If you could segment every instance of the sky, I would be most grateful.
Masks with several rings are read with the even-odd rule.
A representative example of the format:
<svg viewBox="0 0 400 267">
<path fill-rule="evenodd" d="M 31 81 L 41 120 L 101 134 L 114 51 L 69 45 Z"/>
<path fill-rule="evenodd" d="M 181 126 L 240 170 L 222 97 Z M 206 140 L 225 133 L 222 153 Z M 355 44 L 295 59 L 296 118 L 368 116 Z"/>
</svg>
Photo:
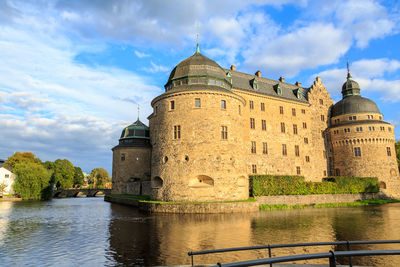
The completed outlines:
<svg viewBox="0 0 400 267">
<path fill-rule="evenodd" d="M 88 173 L 95 167 L 104 167 L 111 175 L 113 146 L 117 145 L 122 129 L 136 120 L 138 116 L 137 108 L 140 104 L 140 118 L 145 124 L 152 111 L 150 103 L 153 98 L 162 93 L 170 72 L 179 62 L 195 53 L 198 32 L 201 52 L 225 68 L 235 65 L 238 71 L 249 73 L 262 72 L 263 77 L 278 79 L 281 75 L 289 83 L 301 82 L 304 87 L 310 86 L 319 75 L 335 102 L 341 100 L 341 87 L 346 77 L 346 59 L 348 58 L 353 79 L 360 83 L 362 96 L 375 100 L 386 121 L 396 125 L 395 138 L 400 140 L 400 1 L 348 0 L 231 0 L 227 1 L 217 0 L 52 0 L 0 0 L 0 158 L 5 159 L 17 151 L 32 151 L 42 160 L 68 159 Z"/>
</svg>

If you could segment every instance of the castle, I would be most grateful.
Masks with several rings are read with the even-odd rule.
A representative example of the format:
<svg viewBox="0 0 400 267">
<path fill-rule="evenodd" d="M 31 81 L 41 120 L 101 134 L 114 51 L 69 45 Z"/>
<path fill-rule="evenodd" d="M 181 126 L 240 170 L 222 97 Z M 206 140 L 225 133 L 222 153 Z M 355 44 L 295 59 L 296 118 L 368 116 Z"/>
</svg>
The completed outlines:
<svg viewBox="0 0 400 267">
<path fill-rule="evenodd" d="M 226 70 L 212 60 L 201 54 L 197 45 L 196 53 L 178 64 L 172 71 L 165 86 L 165 92 L 152 101 L 153 112 L 149 117 L 149 128 L 139 120 L 123 129 L 119 143 L 113 150 L 113 194 L 139 194 L 150 195 L 153 200 L 172 201 L 210 201 L 241 200 L 249 198 L 249 174 L 300 175 L 311 181 L 320 181 L 323 177 L 338 176 L 378 177 L 383 191 L 389 195 L 398 196 L 400 179 L 396 160 L 394 126 L 383 120 L 383 116 L 374 102 L 360 95 L 360 86 L 351 78 L 350 71 L 342 88 L 343 99 L 335 104 L 318 76 L 310 88 L 304 88 L 298 81 L 294 84 L 285 83 L 284 78 L 274 80 L 262 77 L 259 70 L 254 75 L 236 71 L 235 65 Z"/>
</svg>

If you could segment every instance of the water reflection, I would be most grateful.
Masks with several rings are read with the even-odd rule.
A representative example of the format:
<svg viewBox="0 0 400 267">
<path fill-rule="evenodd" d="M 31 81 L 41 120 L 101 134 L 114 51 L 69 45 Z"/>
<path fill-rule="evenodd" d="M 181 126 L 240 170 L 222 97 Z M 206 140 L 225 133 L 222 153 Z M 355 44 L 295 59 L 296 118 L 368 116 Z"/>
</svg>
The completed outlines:
<svg viewBox="0 0 400 267">
<path fill-rule="evenodd" d="M 190 264 L 190 259 L 187 255 L 188 251 L 204 250 L 231 247 L 303 242 L 316 242 L 346 240 L 363 240 L 400 239 L 400 233 L 398 229 L 400 222 L 400 204 L 391 204 L 385 206 L 294 210 L 265 212 L 249 214 L 209 214 L 188 215 L 170 214 L 158 215 L 141 213 L 131 208 L 116 205 L 112 206 L 112 219 L 110 223 L 110 249 L 115 261 L 123 265 L 135 264 L 140 265 L 165 265 Z M 200 264 L 235 261 L 267 257 L 267 250 L 195 256 L 195 263 Z M 390 266 L 400 266 L 400 256 L 386 257 L 354 258 L 353 263 L 363 265 Z M 325 246 L 324 247 L 288 248 L 273 250 L 273 256 L 322 252 L 326 252 L 332 249 L 341 250 L 346 248 Z M 370 245 L 368 246 L 354 246 L 355 249 L 397 249 L 399 245 Z M 302 263 L 327 263 L 327 260 L 313 260 Z M 346 259 L 341 259 L 339 263 L 346 263 Z"/>
<path fill-rule="evenodd" d="M 104 202 L 102 198 L 73 198 L 71 199 L 58 199 L 48 202 L 0 202 L 0 266 L 138 266 L 190 264 L 190 259 L 186 253 L 190 251 L 246 246 L 302 242 L 315 242 L 345 240 L 363 240 L 400 239 L 400 204 L 392 204 L 368 207 L 309 209 L 241 214 L 208 214 L 190 215 L 168 214 L 148 214 L 140 212 L 133 208 Z M 260 250 L 220 254 L 195 256 L 195 263 L 200 264 L 235 261 L 267 257 L 267 250 Z M 400 256 L 390 257 L 354 258 L 353 263 L 361 265 L 392 266 L 400 266 Z M 345 247 L 320 247 L 273 249 L 273 256 L 322 252 L 332 249 L 341 250 Z M 398 249 L 400 245 L 370 245 L 368 246 L 354 246 L 355 249 Z M 309 263 L 327 263 L 326 259 Z M 339 263 L 346 263 L 346 259 L 342 259 Z"/>
</svg>

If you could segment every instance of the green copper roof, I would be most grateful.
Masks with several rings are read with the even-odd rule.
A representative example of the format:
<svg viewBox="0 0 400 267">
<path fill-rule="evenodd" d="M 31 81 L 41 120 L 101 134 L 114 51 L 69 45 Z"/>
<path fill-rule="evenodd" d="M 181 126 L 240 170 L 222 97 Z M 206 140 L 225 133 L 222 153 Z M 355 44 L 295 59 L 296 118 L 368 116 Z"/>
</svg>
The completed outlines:
<svg viewBox="0 0 400 267">
<path fill-rule="evenodd" d="M 137 121 L 130 125 L 124 128 L 121 134 L 120 140 L 123 139 L 139 138 L 144 139 L 150 139 L 150 131 L 148 126 L 147 126 L 138 119 Z"/>
</svg>

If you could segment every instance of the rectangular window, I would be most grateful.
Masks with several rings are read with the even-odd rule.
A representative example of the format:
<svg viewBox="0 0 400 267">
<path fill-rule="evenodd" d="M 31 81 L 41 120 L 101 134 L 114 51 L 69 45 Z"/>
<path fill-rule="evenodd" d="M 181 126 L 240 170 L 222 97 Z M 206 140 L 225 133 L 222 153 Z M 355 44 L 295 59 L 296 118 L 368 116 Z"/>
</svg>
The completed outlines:
<svg viewBox="0 0 400 267">
<path fill-rule="evenodd" d="M 201 107 L 201 102 L 200 98 L 195 98 L 195 107 L 199 107 L 197 108 Z"/>
<path fill-rule="evenodd" d="M 387 156 L 391 156 L 391 148 L 389 147 L 387 147 Z"/>
<path fill-rule="evenodd" d="M 298 167 L 297 165 L 296 170 L 297 175 L 300 175 L 301 173 L 301 169 L 299 165 Z"/>
<path fill-rule="evenodd" d="M 239 105 L 238 110 L 240 116 L 241 114 L 241 105 Z"/>
<path fill-rule="evenodd" d="M 280 106 L 280 114 L 284 114 L 283 106 Z"/>
<path fill-rule="evenodd" d="M 305 114 L 305 109 L 303 109 L 301 110 L 302 114 Z"/>
<path fill-rule="evenodd" d="M 170 102 L 170 110 L 174 110 L 175 108 L 175 101 L 173 100 L 171 101 Z"/>
<path fill-rule="evenodd" d="M 361 157 L 361 151 L 360 147 L 354 147 L 355 158 L 356 157 Z"/>
<path fill-rule="evenodd" d="M 9 178 L 9 174 L 5 174 L 5 178 Z"/>
<path fill-rule="evenodd" d="M 266 131 L 266 120 L 262 120 L 262 130 L 265 131 Z"/>
<path fill-rule="evenodd" d="M 221 139 L 227 139 L 228 132 L 227 131 L 227 126 L 221 126 Z"/>
<path fill-rule="evenodd" d="M 310 157 L 308 156 L 305 157 L 306 162 L 310 162 Z"/>
<path fill-rule="evenodd" d="M 388 127 L 388 131 L 391 132 L 391 127 Z"/>
<path fill-rule="evenodd" d="M 355 120 L 357 119 L 356 116 L 353 116 L 352 119 Z"/>
<path fill-rule="evenodd" d="M 323 101 L 324 100 L 320 99 L 319 100 L 320 105 L 323 105 Z"/>
<path fill-rule="evenodd" d="M 286 156 L 287 154 L 286 144 L 282 144 L 282 155 Z"/>
<path fill-rule="evenodd" d="M 256 152 L 256 142 L 255 141 L 251 141 L 251 153 L 255 154 Z"/>
<path fill-rule="evenodd" d="M 293 124 L 293 134 L 297 135 L 298 133 L 297 129 L 297 125 L 295 124 Z"/>
<path fill-rule="evenodd" d="M 174 128 L 174 139 L 180 139 L 181 137 L 181 126 L 179 125 L 175 125 Z"/>
<path fill-rule="evenodd" d="M 253 163 L 252 168 L 252 173 L 255 174 L 257 173 L 257 165 L 254 165 Z"/>
<path fill-rule="evenodd" d="M 304 143 L 307 144 L 308 144 L 308 138 L 306 136 L 304 139 Z"/>
<path fill-rule="evenodd" d="M 266 142 L 263 142 L 263 154 L 268 154 L 268 147 Z"/>
<path fill-rule="evenodd" d="M 221 109 L 226 109 L 226 101 L 225 100 L 221 100 Z"/>
<path fill-rule="evenodd" d="M 265 111 L 265 104 L 263 103 L 261 103 L 261 111 Z"/>
<path fill-rule="evenodd" d="M 283 122 L 281 122 L 281 132 L 284 133 L 285 133 L 285 123 Z"/>
<path fill-rule="evenodd" d="M 295 145 L 295 156 L 299 157 L 300 156 L 299 147 L 298 145 Z"/>
<path fill-rule="evenodd" d="M 325 116 L 323 115 L 321 115 L 321 121 L 325 121 Z"/>
<path fill-rule="evenodd" d="M 249 105 L 250 109 L 254 109 L 254 102 L 250 100 L 249 103 Z"/>
<path fill-rule="evenodd" d="M 303 122 L 303 129 L 306 129 L 307 127 L 307 126 L 306 122 Z"/>
<path fill-rule="evenodd" d="M 356 132 L 362 132 L 363 130 L 363 128 L 361 127 L 356 127 Z"/>
<path fill-rule="evenodd" d="M 385 131 L 385 127 L 381 126 L 380 129 L 381 131 Z"/>
<path fill-rule="evenodd" d="M 294 108 L 292 108 L 292 115 L 295 116 L 296 116 L 296 109 Z"/>
<path fill-rule="evenodd" d="M 250 118 L 250 127 L 251 129 L 255 129 L 255 119 L 254 118 Z"/>
<path fill-rule="evenodd" d="M 125 154 L 121 154 L 121 161 L 125 161 Z"/>
<path fill-rule="evenodd" d="M 352 120 L 352 116 L 349 116 L 349 120 Z"/>
</svg>

